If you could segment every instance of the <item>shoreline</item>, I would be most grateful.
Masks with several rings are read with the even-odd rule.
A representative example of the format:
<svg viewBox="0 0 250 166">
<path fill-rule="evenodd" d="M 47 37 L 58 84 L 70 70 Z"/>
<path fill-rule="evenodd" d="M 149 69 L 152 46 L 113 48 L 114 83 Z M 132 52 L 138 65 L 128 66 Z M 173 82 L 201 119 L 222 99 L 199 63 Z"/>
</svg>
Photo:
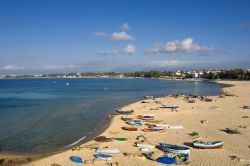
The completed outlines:
<svg viewBox="0 0 250 166">
<path fill-rule="evenodd" d="M 66 151 L 57 152 L 49 155 L 47 156 L 42 155 L 39 157 L 34 159 L 34 162 L 27 162 L 31 165 L 41 165 L 38 163 L 42 162 L 43 164 L 43 160 L 47 160 L 49 158 L 53 158 L 53 156 L 64 155 L 62 156 L 69 154 L 67 153 L 72 153 L 74 152 L 70 150 L 66 150 Z M 113 130 L 115 122 L 116 124 L 119 119 L 118 120 L 118 116 L 112 116 L 112 117 L 108 124 L 107 123 L 107 128 L 105 129 L 101 132 L 99 132 L 100 134 L 98 135 L 107 135 L 108 132 L 110 132 L 110 130 Z M 232 81 L 215 81 L 215 83 L 225 84 L 229 86 L 227 87 L 225 87 L 221 89 L 222 92 L 226 90 L 236 86 Z M 136 101 L 132 103 L 129 103 L 125 105 L 121 106 L 121 108 L 128 108 L 133 107 L 133 105 L 139 104 L 142 100 L 138 101 Z M 88 140 L 86 140 L 83 144 L 82 142 L 80 146 L 83 146 L 94 143 L 95 141 L 92 139 Z M 156 100 L 162 100 L 170 97 L 159 97 L 161 98 L 156 98 Z M 208 96 L 214 98 L 217 96 Z M 30 157 L 24 156 L 22 157 L 27 158 L 29 158 Z M 243 81 L 236 81 L 238 83 Z M 113 145 L 109 143 L 109 145 L 110 145 L 112 146 Z M 2 154 L 3 153 L 0 153 L 0 157 Z M 174 101 L 176 100 L 174 99 L 173 99 Z M 249 81 L 248 84 L 250 83 Z M 123 130 L 122 132 L 124 132 Z M 14 157 L 13 155 L 12 157 Z M 15 157 L 17 157 L 16 155 Z M 18 157 L 20 157 L 19 155 Z M 20 164 L 22 164 L 21 162 Z M 27 164 L 26 162 L 25 164 Z"/>
</svg>

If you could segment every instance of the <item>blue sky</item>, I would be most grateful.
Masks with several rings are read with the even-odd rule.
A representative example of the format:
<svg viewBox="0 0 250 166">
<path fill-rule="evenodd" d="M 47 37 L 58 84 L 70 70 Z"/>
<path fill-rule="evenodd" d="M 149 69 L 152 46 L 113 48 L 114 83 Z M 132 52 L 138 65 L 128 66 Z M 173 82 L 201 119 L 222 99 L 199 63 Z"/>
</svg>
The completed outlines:
<svg viewBox="0 0 250 166">
<path fill-rule="evenodd" d="M 143 70 L 162 70 L 217 69 L 240 68 L 250 68 L 250 0 L 209 0 L 205 1 L 193 0 L 105 0 L 74 1 L 66 0 L 0 0 L 0 73 L 42 73 L 73 72 L 101 72 L 114 71 L 121 72 Z"/>
</svg>

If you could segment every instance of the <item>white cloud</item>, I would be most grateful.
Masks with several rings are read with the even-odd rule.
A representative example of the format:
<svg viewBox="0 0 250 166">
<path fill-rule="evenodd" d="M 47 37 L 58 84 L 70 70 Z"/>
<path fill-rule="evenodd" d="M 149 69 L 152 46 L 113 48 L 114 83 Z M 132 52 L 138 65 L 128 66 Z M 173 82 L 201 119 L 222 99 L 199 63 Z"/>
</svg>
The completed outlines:
<svg viewBox="0 0 250 166">
<path fill-rule="evenodd" d="M 131 28 L 127 23 L 123 23 L 122 27 L 121 28 L 126 31 L 130 30 Z"/>
<path fill-rule="evenodd" d="M 99 55 L 107 56 L 110 55 L 115 55 L 119 54 L 119 51 L 116 49 L 114 49 L 110 51 L 97 52 L 96 54 Z"/>
<path fill-rule="evenodd" d="M 170 42 L 159 44 L 154 47 L 150 48 L 145 51 L 148 53 L 168 53 L 166 54 L 173 53 L 189 53 L 206 52 L 211 51 L 214 49 L 211 47 L 201 46 L 195 43 L 194 43 L 192 38 L 188 38 L 181 40 L 182 41 L 177 40 Z"/>
<path fill-rule="evenodd" d="M 123 51 L 125 54 L 129 54 L 130 55 L 135 53 L 136 51 L 136 47 L 134 45 L 130 44 L 128 44 L 124 49 L 123 47 Z"/>
<path fill-rule="evenodd" d="M 122 32 L 113 32 L 112 35 L 112 40 L 115 41 L 123 41 L 130 40 L 134 40 L 134 37 L 130 35 L 126 32 L 124 31 L 120 31 Z"/>
<path fill-rule="evenodd" d="M 94 32 L 94 36 L 99 37 L 104 37 L 108 35 L 106 32 Z"/>
<path fill-rule="evenodd" d="M 22 67 L 20 67 L 16 65 L 14 65 L 8 64 L 10 65 L 6 65 L 0 68 L 3 70 L 20 70 L 24 68 Z"/>
</svg>

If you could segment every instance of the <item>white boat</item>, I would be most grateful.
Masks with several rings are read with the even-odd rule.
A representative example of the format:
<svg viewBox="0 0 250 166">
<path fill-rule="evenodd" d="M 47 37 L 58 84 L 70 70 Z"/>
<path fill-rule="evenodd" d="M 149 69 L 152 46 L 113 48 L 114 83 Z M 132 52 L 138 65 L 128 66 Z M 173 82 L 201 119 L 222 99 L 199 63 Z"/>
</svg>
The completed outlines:
<svg viewBox="0 0 250 166">
<path fill-rule="evenodd" d="M 95 151 L 98 153 L 120 153 L 120 150 L 117 148 L 99 148 Z"/>
<path fill-rule="evenodd" d="M 222 141 L 215 141 L 211 142 L 193 142 L 193 146 L 197 148 L 208 149 L 212 149 L 221 148 L 224 144 L 224 142 Z"/>
<path fill-rule="evenodd" d="M 162 127 L 169 128 L 170 125 L 166 124 L 155 124 L 156 127 Z"/>
<path fill-rule="evenodd" d="M 104 154 L 98 153 L 100 154 L 97 154 L 93 155 L 97 158 L 104 160 L 110 160 L 108 161 L 112 160 L 112 156 Z"/>
<path fill-rule="evenodd" d="M 180 125 L 169 125 L 168 128 L 171 129 L 183 129 L 184 127 Z"/>
<path fill-rule="evenodd" d="M 156 147 L 154 145 L 144 144 L 136 144 L 137 147 L 144 148 L 148 148 L 151 149 Z"/>
<path fill-rule="evenodd" d="M 173 153 L 189 154 L 190 152 L 190 148 L 176 145 L 161 143 L 160 144 L 160 145 L 163 151 L 165 151 Z"/>
<path fill-rule="evenodd" d="M 170 103 L 169 103 L 162 104 L 162 107 L 165 108 L 179 108 L 179 105 L 177 104 Z"/>
</svg>

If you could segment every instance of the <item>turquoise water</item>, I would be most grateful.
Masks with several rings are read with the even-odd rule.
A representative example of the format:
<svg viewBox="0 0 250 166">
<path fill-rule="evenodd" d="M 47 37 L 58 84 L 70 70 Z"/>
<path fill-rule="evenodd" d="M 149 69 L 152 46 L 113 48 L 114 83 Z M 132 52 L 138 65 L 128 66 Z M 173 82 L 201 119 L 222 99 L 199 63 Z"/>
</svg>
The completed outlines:
<svg viewBox="0 0 250 166">
<path fill-rule="evenodd" d="M 62 149 L 67 146 L 86 136 L 89 137 L 107 123 L 110 113 L 116 108 L 127 103 L 143 99 L 143 96 L 148 95 L 161 96 L 173 94 L 213 95 L 218 95 L 223 85 L 204 82 L 195 82 L 176 80 L 137 79 L 106 79 L 102 78 L 66 79 L 57 79 L 50 78 L 46 79 L 1 79 L 0 82 L 0 151 L 27 153 L 40 153 L 51 152 Z"/>
</svg>

